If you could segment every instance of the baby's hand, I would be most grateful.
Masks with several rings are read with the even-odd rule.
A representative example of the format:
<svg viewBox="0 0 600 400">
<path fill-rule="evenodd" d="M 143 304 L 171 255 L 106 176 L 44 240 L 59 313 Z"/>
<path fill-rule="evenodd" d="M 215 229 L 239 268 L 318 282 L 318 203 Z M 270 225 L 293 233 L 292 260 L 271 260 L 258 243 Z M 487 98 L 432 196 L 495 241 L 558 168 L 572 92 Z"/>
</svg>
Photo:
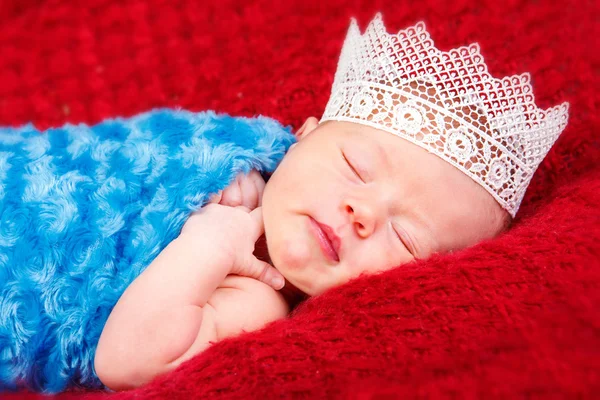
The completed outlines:
<svg viewBox="0 0 600 400">
<path fill-rule="evenodd" d="M 217 252 L 223 252 L 229 261 L 227 262 L 228 274 L 232 274 L 250 277 L 261 281 L 277 290 L 281 289 L 284 285 L 284 279 L 280 272 L 269 264 L 260 260 L 254 255 L 255 243 L 264 233 L 264 227 L 261 206 L 251 210 L 243 206 L 231 207 L 213 203 L 205 206 L 191 215 L 182 228 L 181 235 L 185 236 L 192 244 L 196 240 L 210 240 L 212 249 Z"/>
<path fill-rule="evenodd" d="M 232 207 L 244 206 L 251 210 L 261 206 L 262 202 L 262 197 L 265 186 L 265 182 L 258 171 L 252 170 L 247 175 L 243 173 L 238 174 L 235 180 L 225 189 L 212 197 L 209 203 L 216 203 Z"/>
</svg>

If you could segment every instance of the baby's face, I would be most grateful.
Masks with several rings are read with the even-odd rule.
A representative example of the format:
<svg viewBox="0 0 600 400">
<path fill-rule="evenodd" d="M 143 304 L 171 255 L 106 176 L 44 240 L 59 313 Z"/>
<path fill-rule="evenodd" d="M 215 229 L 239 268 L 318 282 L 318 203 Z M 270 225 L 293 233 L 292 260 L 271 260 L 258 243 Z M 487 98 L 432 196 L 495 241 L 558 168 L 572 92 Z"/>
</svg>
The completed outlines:
<svg viewBox="0 0 600 400">
<path fill-rule="evenodd" d="M 497 235 L 508 225 L 509 216 L 484 189 L 460 171 L 438 157 L 407 141 L 384 131 L 350 122 L 327 121 L 319 125 L 314 117 L 309 119 L 300 133 L 299 142 L 291 148 L 267 183 L 262 200 L 266 239 L 271 262 L 291 283 L 309 295 L 316 295 L 331 287 L 339 285 L 362 274 L 386 270 L 435 253 L 461 249 Z M 328 229 L 318 229 L 328 226 L 337 238 L 333 240 L 334 253 L 320 243 L 319 236 Z"/>
</svg>

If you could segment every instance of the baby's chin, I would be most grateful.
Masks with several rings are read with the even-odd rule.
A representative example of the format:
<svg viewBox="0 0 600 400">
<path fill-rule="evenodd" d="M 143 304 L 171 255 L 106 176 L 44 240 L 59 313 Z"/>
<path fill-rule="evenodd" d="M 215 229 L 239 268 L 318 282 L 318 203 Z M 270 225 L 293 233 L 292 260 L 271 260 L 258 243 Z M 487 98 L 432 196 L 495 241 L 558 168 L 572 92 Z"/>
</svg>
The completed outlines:
<svg viewBox="0 0 600 400">
<path fill-rule="evenodd" d="M 300 302 L 305 299 L 309 296 L 296 286 L 292 283 L 284 276 L 285 282 L 285 286 L 279 291 L 286 299 L 289 305 L 293 308 Z M 262 235 L 256 243 L 255 248 L 254 254 L 259 260 L 267 262 L 275 267 L 272 261 L 268 252 L 268 247 L 266 243 L 265 235 Z"/>
</svg>

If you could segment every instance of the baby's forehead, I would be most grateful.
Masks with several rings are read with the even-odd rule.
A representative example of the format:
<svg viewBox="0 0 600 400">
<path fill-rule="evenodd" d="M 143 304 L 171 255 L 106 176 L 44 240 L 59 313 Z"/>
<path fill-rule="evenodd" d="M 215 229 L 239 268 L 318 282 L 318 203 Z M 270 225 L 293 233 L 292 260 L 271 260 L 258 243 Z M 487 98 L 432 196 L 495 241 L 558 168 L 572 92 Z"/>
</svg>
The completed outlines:
<svg viewBox="0 0 600 400">
<path fill-rule="evenodd" d="M 409 134 L 414 134 L 415 127 L 423 127 L 423 120 L 427 121 L 426 127 L 434 127 L 441 131 L 460 127 L 458 121 L 464 120 L 483 132 L 489 132 L 486 110 L 472 102 L 466 100 L 462 97 L 439 87 L 431 81 L 424 79 L 414 79 L 399 87 L 393 92 L 383 91 L 376 96 L 372 96 L 375 100 L 374 104 L 369 104 L 370 111 L 364 120 L 375 125 L 381 125 L 396 126 L 390 119 L 394 118 L 396 123 L 400 122 L 399 128 L 408 131 Z M 454 118 L 447 117 L 449 112 L 453 112 Z M 347 104 L 351 110 L 353 106 L 351 101 Z M 417 107 L 415 99 L 419 99 Z"/>
<path fill-rule="evenodd" d="M 404 138 L 383 130 L 362 124 L 350 122 L 343 122 L 343 125 L 334 126 L 344 132 L 344 147 L 353 152 L 348 157 L 357 157 L 354 161 L 364 163 L 361 167 L 371 169 L 378 178 L 386 179 L 392 184 L 409 187 L 425 196 L 442 200 L 443 194 L 451 196 L 443 201 L 451 201 L 457 196 L 451 197 L 452 192 L 458 187 L 464 187 L 480 189 L 472 180 L 461 171 L 435 154 L 415 144 Z M 477 202 L 485 201 L 480 197 L 475 196 L 467 200 Z M 487 192 L 483 191 L 487 197 Z"/>
<path fill-rule="evenodd" d="M 441 89 L 431 82 L 424 79 L 415 79 L 400 87 L 393 93 L 387 92 L 370 98 L 375 99 L 374 103 L 369 103 L 369 111 L 363 110 L 364 119 L 360 121 L 342 121 L 352 127 L 349 132 L 361 132 L 370 141 L 381 143 L 388 149 L 392 151 L 398 151 L 398 147 L 403 148 L 417 147 L 430 154 L 437 153 L 444 153 L 449 144 L 449 132 L 462 129 L 462 124 L 466 122 L 472 127 L 471 133 L 475 142 L 484 142 L 482 135 L 490 135 L 490 129 L 486 112 L 474 102 L 467 102 L 463 101 L 455 95 L 443 94 Z M 460 152 L 464 146 L 470 144 L 461 142 L 459 137 L 457 143 L 452 143 L 456 148 L 451 150 Z M 348 107 L 351 111 L 355 104 L 348 103 Z M 453 113 L 451 118 L 448 109 Z M 391 136 L 395 140 L 388 140 Z"/>
</svg>

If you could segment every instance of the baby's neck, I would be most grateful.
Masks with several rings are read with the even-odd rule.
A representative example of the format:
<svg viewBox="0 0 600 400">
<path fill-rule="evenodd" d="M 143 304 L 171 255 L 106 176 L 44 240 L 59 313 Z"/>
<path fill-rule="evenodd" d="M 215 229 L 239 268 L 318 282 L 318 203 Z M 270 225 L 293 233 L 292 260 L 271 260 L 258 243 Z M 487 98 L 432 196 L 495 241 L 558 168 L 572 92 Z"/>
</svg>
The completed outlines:
<svg viewBox="0 0 600 400">
<path fill-rule="evenodd" d="M 301 302 L 307 298 L 308 296 L 294 285 L 286 279 L 284 288 L 279 291 L 284 297 L 289 306 L 292 310 Z M 256 243 L 255 248 L 254 255 L 259 259 L 273 265 L 271 261 L 266 243 L 265 237 L 263 234 Z"/>
<path fill-rule="evenodd" d="M 282 288 L 279 292 L 283 295 L 291 310 L 295 309 L 300 303 L 308 298 L 308 295 L 307 295 L 299 289 L 286 279 L 284 288 Z"/>
</svg>

